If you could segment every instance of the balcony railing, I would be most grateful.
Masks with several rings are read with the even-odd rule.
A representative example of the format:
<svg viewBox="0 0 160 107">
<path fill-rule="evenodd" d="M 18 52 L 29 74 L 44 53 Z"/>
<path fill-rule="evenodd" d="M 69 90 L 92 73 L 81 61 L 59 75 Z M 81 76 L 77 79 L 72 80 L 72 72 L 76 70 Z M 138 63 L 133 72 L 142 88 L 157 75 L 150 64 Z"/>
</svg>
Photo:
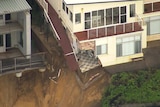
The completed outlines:
<svg viewBox="0 0 160 107">
<path fill-rule="evenodd" d="M 127 23 L 115 25 L 116 26 L 112 26 L 100 28 L 91 29 L 87 30 L 87 39 L 91 39 L 98 38 L 106 36 L 110 36 L 115 35 L 127 33 L 138 31 L 141 31 L 142 29 L 142 21 L 138 21 L 138 22 Z"/>
<path fill-rule="evenodd" d="M 156 2 L 154 2 L 146 3 L 144 5 L 144 13 L 148 13 L 153 12 L 160 11 L 160 1 Z"/>
<path fill-rule="evenodd" d="M 6 21 L 4 25 L 0 25 L 0 34 L 3 34 L 16 31 L 22 31 L 23 29 L 23 27 L 18 23 L 20 22 L 16 21 L 10 20 L 11 21 Z"/>
<path fill-rule="evenodd" d="M 30 55 L 22 56 L 13 58 L 1 59 L 0 62 L 0 75 L 2 75 L 10 73 L 15 73 L 21 71 L 23 71 L 31 69 L 36 69 L 40 68 L 45 67 L 46 55 L 46 53 L 44 52 L 40 53 L 38 53 Z"/>
</svg>

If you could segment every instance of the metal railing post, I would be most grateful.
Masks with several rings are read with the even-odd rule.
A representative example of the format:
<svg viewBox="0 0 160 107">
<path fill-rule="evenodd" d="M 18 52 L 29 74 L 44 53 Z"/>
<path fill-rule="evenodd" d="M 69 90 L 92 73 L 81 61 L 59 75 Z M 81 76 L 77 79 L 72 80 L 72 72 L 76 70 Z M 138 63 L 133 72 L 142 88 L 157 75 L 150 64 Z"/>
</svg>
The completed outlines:
<svg viewBox="0 0 160 107">
<path fill-rule="evenodd" d="M 29 61 L 30 65 L 30 69 L 31 67 L 32 63 L 31 65 L 32 61 L 31 63 L 32 57 L 32 55 L 30 55 L 30 63 Z"/>
<path fill-rule="evenodd" d="M 116 34 L 117 33 L 116 28 L 116 24 L 114 27 L 114 34 Z"/>
<path fill-rule="evenodd" d="M 87 37 L 89 40 L 89 30 L 87 30 Z"/>
<path fill-rule="evenodd" d="M 2 75 L 2 60 L 0 60 L 0 72 Z"/>
<path fill-rule="evenodd" d="M 98 27 L 96 30 L 96 37 L 99 37 L 98 32 Z"/>
<path fill-rule="evenodd" d="M 134 25 L 135 23 L 133 21 L 132 26 L 132 31 L 134 31 Z"/>
<path fill-rule="evenodd" d="M 15 72 L 16 70 L 16 58 L 14 58 L 15 68 Z"/>
<path fill-rule="evenodd" d="M 151 5 L 152 9 L 152 13 L 154 11 L 153 8 L 153 2 L 151 3 L 152 7 Z"/>
<path fill-rule="evenodd" d="M 105 27 L 105 36 L 107 36 L 107 27 Z"/>
<path fill-rule="evenodd" d="M 125 33 L 125 27 L 126 29 L 125 25 L 127 24 L 123 24 L 123 33 Z"/>
</svg>

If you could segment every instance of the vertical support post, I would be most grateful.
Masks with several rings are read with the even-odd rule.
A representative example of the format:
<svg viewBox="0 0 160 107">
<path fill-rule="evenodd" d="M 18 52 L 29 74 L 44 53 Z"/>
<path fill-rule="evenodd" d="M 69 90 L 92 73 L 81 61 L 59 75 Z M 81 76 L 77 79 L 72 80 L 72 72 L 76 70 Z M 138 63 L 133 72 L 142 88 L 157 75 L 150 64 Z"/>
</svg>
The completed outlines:
<svg viewBox="0 0 160 107">
<path fill-rule="evenodd" d="M 153 2 L 151 3 L 152 5 L 152 13 L 153 11 Z"/>
<path fill-rule="evenodd" d="M 16 63 L 17 63 L 16 58 L 14 58 L 15 70 L 16 72 L 16 66 L 17 68 Z"/>
<path fill-rule="evenodd" d="M 134 28 L 135 24 L 134 26 L 135 23 L 133 21 L 132 26 L 132 31 L 136 30 Z"/>
<path fill-rule="evenodd" d="M 32 63 L 31 65 L 32 61 L 32 55 L 30 55 L 30 60 L 29 58 L 30 62 L 29 61 L 30 65 L 30 69 L 31 67 Z"/>
<path fill-rule="evenodd" d="M 0 72 L 2 75 L 2 60 L 0 60 Z"/>
<path fill-rule="evenodd" d="M 87 30 L 87 37 L 89 40 L 89 30 Z"/>
<path fill-rule="evenodd" d="M 123 24 L 123 33 L 125 33 L 125 24 Z"/>
<path fill-rule="evenodd" d="M 116 24 L 114 27 L 114 34 L 116 34 Z"/>
<path fill-rule="evenodd" d="M 107 27 L 105 27 L 105 34 L 107 37 Z"/>
<path fill-rule="evenodd" d="M 96 37 L 100 36 L 98 34 L 98 27 L 96 30 Z"/>
</svg>

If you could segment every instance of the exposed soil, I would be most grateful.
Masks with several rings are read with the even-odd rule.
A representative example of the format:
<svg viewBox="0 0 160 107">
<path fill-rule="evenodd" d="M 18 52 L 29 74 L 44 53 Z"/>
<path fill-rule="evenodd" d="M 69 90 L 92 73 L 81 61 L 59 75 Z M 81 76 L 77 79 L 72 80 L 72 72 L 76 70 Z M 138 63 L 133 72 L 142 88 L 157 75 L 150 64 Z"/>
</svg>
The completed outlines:
<svg viewBox="0 0 160 107">
<path fill-rule="evenodd" d="M 107 74 L 103 75 L 100 79 L 93 83 L 91 86 L 84 90 L 80 87 L 76 79 L 75 74 L 74 72 L 68 71 L 68 69 L 64 68 L 63 70 L 62 68 L 59 78 L 52 79 L 48 79 L 55 76 L 54 72 L 47 71 L 43 73 L 37 71 L 33 71 L 25 72 L 21 78 L 16 78 L 15 74 L 8 75 L 0 77 L 0 107 L 100 107 L 100 102 L 104 88 L 108 83 L 108 78 Z"/>
</svg>

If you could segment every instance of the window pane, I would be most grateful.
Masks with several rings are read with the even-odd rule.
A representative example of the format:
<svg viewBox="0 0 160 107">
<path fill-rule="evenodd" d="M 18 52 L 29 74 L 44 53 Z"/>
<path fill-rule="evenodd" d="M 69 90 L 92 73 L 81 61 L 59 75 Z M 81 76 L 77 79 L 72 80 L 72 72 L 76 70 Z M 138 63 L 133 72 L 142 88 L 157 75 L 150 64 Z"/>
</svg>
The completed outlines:
<svg viewBox="0 0 160 107">
<path fill-rule="evenodd" d="M 90 13 L 85 13 L 85 21 L 90 20 L 91 20 Z"/>
<path fill-rule="evenodd" d="M 92 27 L 97 27 L 97 11 L 93 11 L 92 14 Z"/>
<path fill-rule="evenodd" d="M 81 14 L 79 13 L 77 14 L 75 14 L 75 23 L 81 23 Z"/>
<path fill-rule="evenodd" d="M 121 8 L 121 14 L 126 14 L 126 6 L 122 7 Z"/>
<path fill-rule="evenodd" d="M 3 19 L 3 15 L 0 15 L 0 20 Z"/>
<path fill-rule="evenodd" d="M 65 3 L 63 2 L 62 6 L 64 7 L 62 7 L 65 12 Z"/>
<path fill-rule="evenodd" d="M 150 28 L 149 26 L 150 30 L 150 34 L 159 34 L 160 32 L 160 19 L 156 19 L 158 20 L 154 20 L 150 21 Z"/>
<path fill-rule="evenodd" d="M 134 41 L 132 42 L 127 42 L 122 44 L 123 52 L 123 56 L 128 55 L 134 54 Z"/>
<path fill-rule="evenodd" d="M 116 53 L 117 57 L 122 56 L 122 44 L 117 44 L 116 47 Z"/>
<path fill-rule="evenodd" d="M 117 8 L 113 8 L 113 22 L 114 24 L 119 23 L 119 7 L 115 7 Z"/>
<path fill-rule="evenodd" d="M 68 8 L 69 7 L 66 7 L 66 11 L 67 15 L 69 11 Z"/>
<path fill-rule="evenodd" d="M 101 53 L 101 46 L 97 46 L 97 55 L 100 55 Z"/>
<path fill-rule="evenodd" d="M 106 25 L 112 24 L 112 8 L 108 9 L 106 9 Z"/>
<path fill-rule="evenodd" d="M 104 24 L 104 10 L 99 10 L 98 13 L 98 26 L 103 26 Z"/>
<path fill-rule="evenodd" d="M 130 17 L 134 17 L 135 15 L 135 4 L 131 4 L 130 7 Z"/>
<path fill-rule="evenodd" d="M 70 20 L 73 21 L 73 15 L 71 11 L 70 12 Z"/>
<path fill-rule="evenodd" d="M 3 46 L 3 35 L 0 35 L 0 46 Z"/>
<path fill-rule="evenodd" d="M 126 15 L 122 15 L 124 16 L 121 16 L 121 23 L 125 23 L 126 21 Z"/>
<path fill-rule="evenodd" d="M 101 45 L 101 54 L 103 54 L 107 53 L 107 45 L 105 44 L 103 45 Z"/>
<path fill-rule="evenodd" d="M 86 21 L 88 22 L 85 22 L 85 29 L 87 29 L 91 28 L 91 24 L 90 21 Z"/>
<path fill-rule="evenodd" d="M 136 41 L 135 44 L 135 53 L 140 53 L 141 51 L 141 41 Z"/>
</svg>

